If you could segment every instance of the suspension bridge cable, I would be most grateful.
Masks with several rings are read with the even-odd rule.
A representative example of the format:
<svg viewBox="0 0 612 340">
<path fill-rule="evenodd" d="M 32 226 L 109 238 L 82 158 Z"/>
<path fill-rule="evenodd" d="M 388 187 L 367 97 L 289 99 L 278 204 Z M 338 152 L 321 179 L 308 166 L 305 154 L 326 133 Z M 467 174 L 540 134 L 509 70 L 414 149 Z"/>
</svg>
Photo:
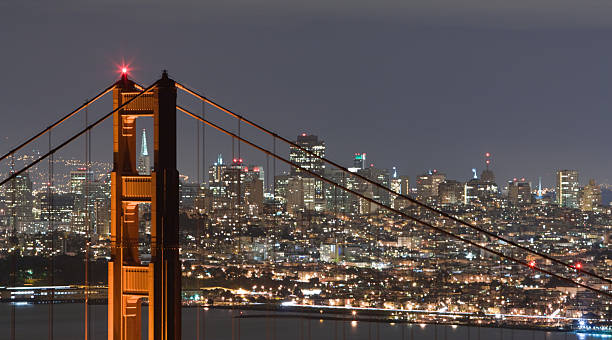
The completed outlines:
<svg viewBox="0 0 612 340">
<path fill-rule="evenodd" d="M 85 201 L 86 232 L 87 232 L 85 240 L 86 244 L 85 258 L 85 297 L 84 301 L 85 313 L 85 340 L 89 340 L 89 334 L 90 330 L 89 326 L 90 320 L 90 310 L 89 301 L 90 289 L 89 291 L 90 283 L 89 271 L 90 269 L 90 257 L 91 235 L 91 217 L 89 205 L 89 192 L 90 186 L 89 179 L 91 155 L 91 131 L 88 129 L 85 139 L 85 181 L 84 185 Z M 85 109 L 85 128 L 88 124 L 88 106 Z"/>
<path fill-rule="evenodd" d="M 48 313 L 49 313 L 48 324 L 48 339 L 53 340 L 54 332 L 53 328 L 54 324 L 53 320 L 54 314 L 54 295 L 55 291 L 54 287 L 55 281 L 54 275 L 55 269 L 54 256 L 55 258 L 55 236 L 53 212 L 54 210 L 53 193 L 54 171 L 53 167 L 54 163 L 54 156 L 55 152 L 52 152 L 48 160 L 48 192 L 47 201 L 49 205 L 49 212 L 48 219 L 51 238 L 51 253 L 49 267 L 49 275 L 50 297 Z M 51 133 L 48 134 L 49 149 L 50 151 L 52 146 L 51 137 Z"/>
<path fill-rule="evenodd" d="M 97 126 L 111 116 L 116 112 L 122 109 L 128 105 L 133 101 L 144 94 L 148 92 L 156 86 L 158 82 L 156 82 L 151 85 L 115 109 L 111 111 L 91 124 L 68 139 L 59 145 L 19 170 L 0 182 L 0 187 L 6 183 L 17 176 L 26 171 L 30 168 L 70 143 L 88 131 L 92 129 Z"/>
<path fill-rule="evenodd" d="M 378 205 L 387 210 L 395 213 L 405 218 L 422 225 L 463 242 L 493 254 L 501 258 L 505 258 L 519 264 L 561 280 L 571 283 L 574 285 L 590 290 L 598 294 L 604 295 L 612 299 L 612 292 L 604 291 L 553 272 L 546 269 L 531 265 L 525 261 L 487 247 L 442 228 L 405 213 L 399 210 L 380 203 L 372 198 L 368 197 L 361 193 L 343 186 L 333 181 L 299 165 L 270 151 L 223 128 L 218 125 L 200 117 L 177 105 L 177 109 L 193 118 L 197 119 L 221 132 L 226 134 L 231 137 L 273 157 L 289 165 L 307 173 L 321 180 L 359 197 L 371 203 Z"/>
<path fill-rule="evenodd" d="M 555 258 L 522 245 L 512 240 L 496 234 L 490 231 L 481 228 L 473 224 L 458 218 L 437 208 L 430 206 L 404 194 L 398 193 L 390 189 L 379 183 L 357 173 L 350 172 L 348 169 L 330 160 L 304 148 L 297 144 L 256 123 L 249 120 L 225 107 L 190 89 L 180 83 L 176 82 L 176 87 L 230 115 L 267 134 L 271 135 L 309 155 L 321 160 L 377 187 L 407 200 L 414 204 L 431 211 L 444 217 L 491 237 L 533 254 L 561 265 L 573 270 L 577 270 L 581 273 L 594 277 L 607 283 L 612 284 L 612 280 L 606 278 L 592 271 L 587 270 L 583 268 L 578 270 L 574 265 Z"/>
<path fill-rule="evenodd" d="M 15 189 L 16 191 L 15 182 L 16 179 L 13 179 L 11 183 L 12 190 L 11 197 L 11 212 L 12 228 L 10 237 L 12 249 L 11 263 L 10 278 L 10 285 L 15 288 L 16 285 L 17 258 L 17 244 L 16 221 L 16 215 L 15 208 L 16 200 Z M 16 333 L 15 331 L 16 311 L 16 307 L 14 303 L 11 306 L 11 327 L 10 332 L 11 336 L 11 340 L 15 340 Z M 14 155 L 11 155 L 11 172 L 14 172 Z"/>
<path fill-rule="evenodd" d="M 73 116 L 85 108 L 89 105 L 92 104 L 112 90 L 113 90 L 117 83 L 114 83 L 108 87 L 101 92 L 92 99 L 86 102 L 71 112 L 61 118 L 57 121 L 33 136 L 27 140 L 0 157 L 0 162 L 6 158 L 10 155 L 13 154 L 41 136 L 61 124 L 65 121 Z"/>
</svg>

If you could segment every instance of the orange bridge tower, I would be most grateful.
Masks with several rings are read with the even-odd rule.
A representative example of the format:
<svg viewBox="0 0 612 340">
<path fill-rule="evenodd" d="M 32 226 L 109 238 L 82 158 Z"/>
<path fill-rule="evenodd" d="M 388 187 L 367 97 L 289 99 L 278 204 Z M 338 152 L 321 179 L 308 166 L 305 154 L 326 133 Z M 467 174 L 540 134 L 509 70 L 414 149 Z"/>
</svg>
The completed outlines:
<svg viewBox="0 0 612 340">
<path fill-rule="evenodd" d="M 153 88 L 113 114 L 113 155 L 111 221 L 111 259 L 108 265 L 108 340 L 132 340 L 141 338 L 141 307 L 143 299 L 148 300 L 148 340 L 180 340 L 181 330 L 181 270 L 179 258 L 178 213 L 178 172 L 176 168 L 176 89 L 175 84 L 164 71 L 162 77 Z M 154 165 L 150 175 L 138 174 L 136 159 L 136 118 L 152 117 L 154 122 Z M 141 261 L 138 248 L 139 228 L 138 209 L 140 204 L 151 204 L 151 261 L 147 265 Z M 113 89 L 113 105 L 115 109 L 141 93 L 141 89 L 124 74 Z"/>
</svg>

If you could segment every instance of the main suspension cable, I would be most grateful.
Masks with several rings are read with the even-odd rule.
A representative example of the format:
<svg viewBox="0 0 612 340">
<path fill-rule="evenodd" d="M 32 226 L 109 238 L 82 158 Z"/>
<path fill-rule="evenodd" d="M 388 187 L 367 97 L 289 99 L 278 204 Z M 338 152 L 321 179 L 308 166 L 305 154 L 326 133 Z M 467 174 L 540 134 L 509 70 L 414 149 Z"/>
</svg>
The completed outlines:
<svg viewBox="0 0 612 340">
<path fill-rule="evenodd" d="M 289 165 L 301 170 L 321 180 L 359 197 L 369 202 L 380 206 L 405 218 L 463 242 L 493 254 L 501 258 L 505 258 L 519 264 L 525 265 L 524 266 L 578 286 L 606 296 L 612 299 L 612 292 L 603 291 L 561 275 L 546 269 L 531 265 L 525 261 L 484 246 L 474 241 L 465 238 L 452 232 L 436 226 L 430 223 L 413 216 L 407 214 L 399 210 L 380 203 L 372 198 L 368 197 L 361 193 L 343 186 L 333 181 L 278 155 L 217 125 L 192 113 L 189 111 L 177 105 L 177 109 L 194 118 L 201 121 L 206 124 L 225 134 L 234 138 Z"/>
<path fill-rule="evenodd" d="M 65 121 L 78 113 L 89 105 L 92 104 L 105 95 L 109 92 L 113 90 L 117 83 L 114 83 L 108 87 L 101 92 L 93 98 L 66 115 L 61 118 L 57 121 L 33 136 L 27 140 L 0 157 L 0 161 L 15 153 L 49 131 L 63 123 Z"/>
<path fill-rule="evenodd" d="M 230 115 L 267 134 L 275 137 L 309 155 L 323 161 L 375 186 L 407 200 L 416 205 L 431 211 L 444 217 L 491 237 L 533 254 L 561 265 L 573 270 L 578 270 L 575 266 L 571 264 L 524 246 L 512 240 L 496 234 L 454 216 L 439 209 L 421 202 L 407 195 L 398 193 L 390 189 L 379 183 L 357 173 L 350 172 L 347 168 L 340 165 L 324 157 L 318 155 L 258 124 L 253 122 L 198 93 L 177 82 L 176 87 Z M 607 283 L 612 284 L 612 280 L 606 278 L 594 272 L 581 268 L 579 272 L 591 276 Z"/>
<path fill-rule="evenodd" d="M 62 143 L 45 154 L 41 156 L 21 169 L 0 182 L 0 187 L 6 183 L 17 176 L 26 171 L 30 168 L 70 143 L 88 131 L 92 129 L 97 126 L 111 116 L 116 112 L 122 109 L 128 105 L 133 101 L 148 92 L 156 86 L 158 82 L 155 82 L 144 90 L 128 100 L 115 109 L 111 111 L 71 137 Z"/>
</svg>

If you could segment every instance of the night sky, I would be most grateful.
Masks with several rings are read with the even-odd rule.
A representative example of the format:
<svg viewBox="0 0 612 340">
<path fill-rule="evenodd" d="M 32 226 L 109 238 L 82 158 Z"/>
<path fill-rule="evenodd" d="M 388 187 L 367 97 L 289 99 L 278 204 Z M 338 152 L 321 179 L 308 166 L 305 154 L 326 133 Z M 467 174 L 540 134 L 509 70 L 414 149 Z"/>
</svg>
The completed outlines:
<svg viewBox="0 0 612 340">
<path fill-rule="evenodd" d="M 472 168 L 482 169 L 484 152 L 493 153 L 493 166 L 499 185 L 513 177 L 525 177 L 535 183 L 541 175 L 546 186 L 553 183 L 556 168 L 579 169 L 582 184 L 591 178 L 612 184 L 612 167 L 609 132 L 612 126 L 612 1 L 568 0 L 459 1 L 454 0 L 400 1 L 240 1 L 129 1 L 130 6 L 121 1 L 14 1 L 0 3 L 0 61 L 2 65 L 0 151 L 4 152 L 85 101 L 118 78 L 117 65 L 129 61 L 132 78 L 146 85 L 159 78 L 162 69 L 168 69 L 171 77 L 205 93 L 209 97 L 292 139 L 301 132 L 315 133 L 326 141 L 330 158 L 349 166 L 354 152 L 365 152 L 377 167 L 397 166 L 402 174 L 411 176 L 435 168 L 460 181 L 470 178 Z M 179 162 L 182 172 L 194 175 L 194 123 L 182 117 Z M 110 121 L 94 134 L 93 158 L 112 159 Z M 230 139 L 207 130 L 207 163 L 211 163 L 218 151 L 231 158 Z M 90 120 L 112 110 L 108 100 L 89 109 Z M 59 142 L 83 124 L 82 119 L 52 136 Z M 243 157 L 265 166 L 265 158 L 243 147 Z M 65 152 L 66 156 L 84 154 L 80 143 Z M 182 102 L 196 111 L 201 107 L 181 95 Z M 221 120 L 227 126 L 236 128 L 236 122 Z"/>
</svg>

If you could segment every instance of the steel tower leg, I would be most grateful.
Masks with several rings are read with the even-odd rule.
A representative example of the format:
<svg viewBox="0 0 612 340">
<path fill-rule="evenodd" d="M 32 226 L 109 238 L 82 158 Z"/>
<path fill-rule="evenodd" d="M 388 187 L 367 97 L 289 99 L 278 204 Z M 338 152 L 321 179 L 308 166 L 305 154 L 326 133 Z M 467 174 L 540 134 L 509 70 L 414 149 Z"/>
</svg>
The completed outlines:
<svg viewBox="0 0 612 340">
<path fill-rule="evenodd" d="M 148 335 L 149 340 L 180 340 L 181 312 L 181 270 L 178 251 L 178 172 L 176 168 L 176 85 L 164 72 L 156 87 L 148 93 L 137 98 L 128 105 L 114 114 L 113 134 L 114 166 L 111 176 L 112 209 L 111 228 L 111 259 L 108 266 L 109 275 L 108 290 L 108 340 L 141 339 L 141 304 L 143 299 L 148 299 L 149 304 Z M 154 168 L 150 175 L 138 173 L 136 165 L 136 119 L 140 117 L 152 117 L 154 121 Z M 138 206 L 144 203 L 151 203 L 151 262 L 147 265 L 140 262 L 138 244 L 139 233 Z M 124 75 L 113 91 L 114 109 L 140 93 L 134 84 Z"/>
</svg>

